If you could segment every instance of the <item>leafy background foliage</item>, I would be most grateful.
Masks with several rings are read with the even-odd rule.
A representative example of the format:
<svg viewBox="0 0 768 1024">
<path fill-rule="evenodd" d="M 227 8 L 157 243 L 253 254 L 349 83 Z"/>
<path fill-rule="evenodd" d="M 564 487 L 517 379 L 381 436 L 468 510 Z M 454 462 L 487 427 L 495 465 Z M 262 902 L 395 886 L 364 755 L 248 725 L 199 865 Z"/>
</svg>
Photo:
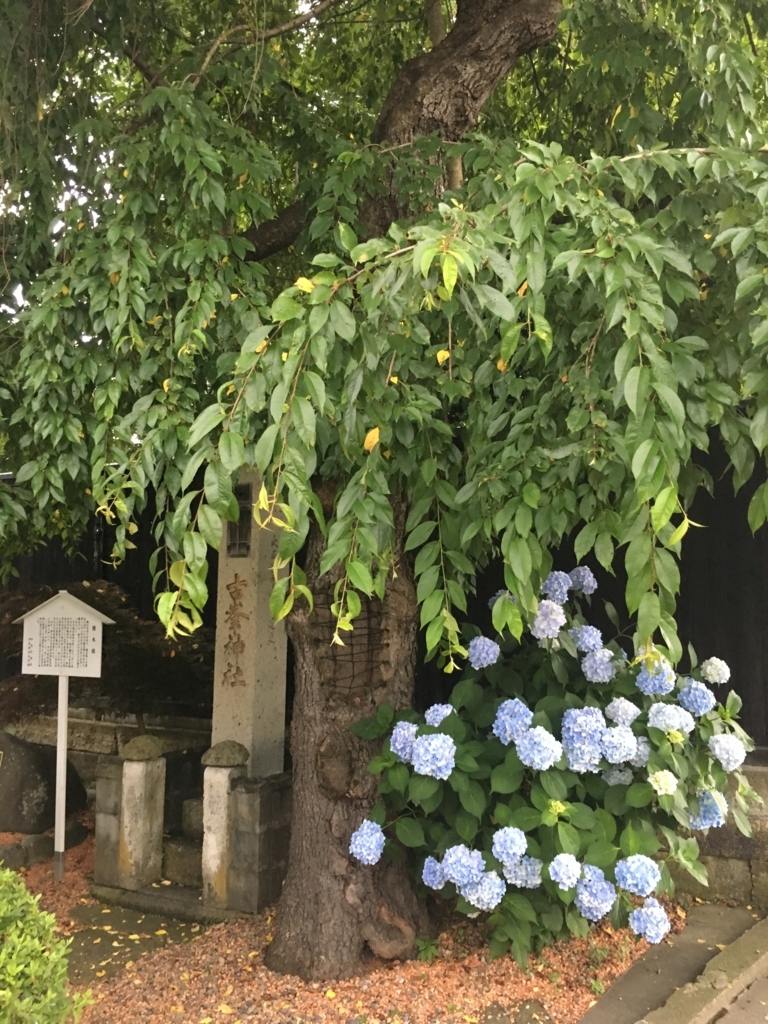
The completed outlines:
<svg viewBox="0 0 768 1024">
<path fill-rule="evenodd" d="M 218 546 L 222 520 L 237 517 L 232 485 L 241 467 L 256 467 L 264 478 L 259 520 L 282 528 L 272 609 L 279 618 L 310 595 L 296 557 L 314 520 L 328 536 L 322 569 L 343 565 L 334 607 L 340 643 L 367 595 L 383 595 L 396 544 L 390 496 L 405 493 L 410 504 L 405 546 L 413 558 L 428 649 L 452 669 L 463 650 L 458 622 L 478 568 L 500 552 L 507 585 L 520 599 L 504 623 L 518 636 L 551 563 L 549 550 L 575 529 L 578 558 L 592 550 L 606 568 L 623 548 L 629 612 L 638 614 L 637 643 L 654 635 L 675 661 L 681 654 L 674 619 L 679 557 L 695 488 L 710 482 L 695 458 L 719 429 L 740 487 L 768 444 L 765 278 L 764 5 L 576 2 L 565 10 L 557 41 L 520 64 L 487 105 L 476 135 L 451 148 L 432 138 L 393 152 L 364 142 L 399 63 L 425 46 L 426 26 L 418 3 L 341 4 L 301 31 L 256 43 L 236 35 L 210 54 L 217 36 L 242 20 L 233 4 L 134 3 L 85 5 L 77 18 L 60 5 L 20 6 L 6 15 L 25 74 L 4 78 L 2 170 L 5 325 L 0 335 L 2 464 L 17 477 L 13 490 L 0 481 L 0 532 L 4 573 L 16 552 L 53 535 L 73 544 L 94 508 L 116 525 L 115 560 L 130 548 L 136 513 L 150 501 L 157 507 L 155 573 L 159 613 L 171 633 L 195 628 L 206 598 L 207 548 Z M 293 251 L 257 263 L 247 234 L 298 195 L 312 207 L 309 225 Z M 364 204 L 393 189 L 406 215 L 383 239 L 365 239 Z M 466 183 L 455 194 L 435 195 L 447 156 L 462 156 Z M 762 486 L 750 506 L 750 525 L 758 529 L 768 514 L 768 488 Z M 336 502 L 328 518 L 314 492 L 320 479 L 334 482 Z M 270 19 L 288 20 L 297 10 L 288 3 L 270 5 Z"/>
</svg>

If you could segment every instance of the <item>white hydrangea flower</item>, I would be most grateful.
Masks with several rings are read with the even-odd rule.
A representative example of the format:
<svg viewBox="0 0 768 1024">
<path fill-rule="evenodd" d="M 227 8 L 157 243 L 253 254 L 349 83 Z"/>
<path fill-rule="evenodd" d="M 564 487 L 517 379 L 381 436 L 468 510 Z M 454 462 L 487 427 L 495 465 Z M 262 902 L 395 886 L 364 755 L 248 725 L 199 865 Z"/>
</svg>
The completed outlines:
<svg viewBox="0 0 768 1024">
<path fill-rule="evenodd" d="M 729 681 L 731 674 L 730 669 L 726 662 L 716 657 L 713 657 L 708 659 L 701 664 L 701 674 L 706 681 L 712 684 L 722 685 Z"/>
<path fill-rule="evenodd" d="M 671 795 L 676 791 L 678 784 L 678 780 L 671 771 L 666 770 L 662 770 L 650 775 L 648 779 L 649 783 L 658 795 Z"/>
</svg>

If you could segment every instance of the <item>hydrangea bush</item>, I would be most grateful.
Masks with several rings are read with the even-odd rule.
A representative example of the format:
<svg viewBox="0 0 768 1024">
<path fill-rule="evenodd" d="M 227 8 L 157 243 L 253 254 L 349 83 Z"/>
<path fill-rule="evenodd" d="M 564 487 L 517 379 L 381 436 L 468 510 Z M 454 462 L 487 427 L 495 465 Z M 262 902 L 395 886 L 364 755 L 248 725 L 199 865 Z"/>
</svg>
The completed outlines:
<svg viewBox="0 0 768 1024">
<path fill-rule="evenodd" d="M 674 860 L 701 882 L 707 882 L 694 832 L 724 825 L 728 816 L 749 836 L 748 802 L 756 797 L 739 770 L 752 743 L 736 720 L 742 702 L 732 691 L 723 703 L 710 688 L 731 678 L 727 664 L 713 657 L 698 667 L 692 650 L 690 671 L 678 674 L 657 648 L 642 648 L 638 657 L 629 658 L 617 639 L 605 643 L 601 631 L 584 620 L 596 583 L 589 569 L 580 566 L 570 574 L 555 572 L 546 580 L 528 638 L 519 643 L 506 632 L 493 639 L 477 634 L 468 641 L 468 666 L 447 704 L 434 705 L 421 717 L 410 711 L 395 717 L 391 708 L 380 708 L 376 719 L 360 721 L 354 731 L 366 738 L 390 734 L 369 770 L 380 775 L 380 800 L 350 840 L 350 852 L 366 865 L 382 857 L 402 858 L 410 848 L 420 891 L 457 899 L 457 909 L 472 917 L 489 912 L 492 956 L 511 950 L 524 963 L 529 949 L 565 935 L 585 936 L 590 924 L 608 915 L 615 926 L 627 926 L 650 942 L 660 942 L 670 928 L 664 909 L 653 895 L 675 891 L 667 863 Z M 501 590 L 490 603 L 515 599 Z M 619 621 L 608 604 L 610 620 Z"/>
</svg>

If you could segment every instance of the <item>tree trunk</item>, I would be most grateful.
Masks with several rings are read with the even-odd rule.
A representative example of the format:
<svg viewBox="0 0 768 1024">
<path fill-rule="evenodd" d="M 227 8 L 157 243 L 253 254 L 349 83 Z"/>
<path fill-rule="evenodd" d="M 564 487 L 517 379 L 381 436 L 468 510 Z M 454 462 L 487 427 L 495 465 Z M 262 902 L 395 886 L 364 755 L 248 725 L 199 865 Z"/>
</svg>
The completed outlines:
<svg viewBox="0 0 768 1024">
<path fill-rule="evenodd" d="M 377 780 L 366 771 L 368 761 L 380 748 L 380 742 L 361 742 L 348 729 L 359 718 L 372 716 L 385 700 L 396 709 L 412 706 L 418 617 L 415 592 L 409 568 L 400 554 L 396 578 L 389 581 L 384 602 L 368 601 L 343 647 L 330 646 L 334 623 L 330 610 L 335 580 L 332 573 L 318 577 L 323 541 L 318 530 L 311 531 L 305 569 L 316 602 L 312 615 L 304 607 L 290 614 L 287 624 L 295 655 L 295 695 L 291 733 L 293 768 L 293 810 L 289 868 L 282 895 L 276 939 L 269 949 L 266 964 L 272 969 L 315 981 L 348 976 L 358 970 L 367 945 L 374 954 L 388 959 L 409 957 L 416 937 L 427 923 L 411 889 L 405 866 L 383 860 L 374 868 L 363 866 L 348 855 L 349 838 L 375 803 Z M 403 509 L 395 514 L 402 532 Z"/>
</svg>

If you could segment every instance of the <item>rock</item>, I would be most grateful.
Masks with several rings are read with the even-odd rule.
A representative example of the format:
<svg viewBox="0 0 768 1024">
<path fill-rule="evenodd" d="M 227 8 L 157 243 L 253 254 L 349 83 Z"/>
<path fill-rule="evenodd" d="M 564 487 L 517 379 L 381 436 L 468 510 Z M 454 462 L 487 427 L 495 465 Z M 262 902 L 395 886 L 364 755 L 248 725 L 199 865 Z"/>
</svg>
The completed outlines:
<svg viewBox="0 0 768 1024">
<path fill-rule="evenodd" d="M 202 757 L 203 766 L 234 767 L 241 766 L 246 764 L 250 756 L 249 752 L 245 746 L 236 741 L 226 740 L 213 745 Z"/>
<path fill-rule="evenodd" d="M 54 823 L 55 800 L 56 750 L 52 747 L 29 743 L 12 736 L 4 731 L 0 731 L 0 832 L 22 832 L 28 834 L 39 834 L 51 828 Z M 86 792 L 75 770 L 68 763 L 67 780 L 67 812 L 82 810 L 86 804 Z"/>
<path fill-rule="evenodd" d="M 71 849 L 77 847 L 88 837 L 89 833 L 88 829 L 78 821 L 72 821 L 67 824 L 65 831 L 65 849 Z"/>
<path fill-rule="evenodd" d="M 165 839 L 163 850 L 163 877 L 174 883 L 196 889 L 202 889 L 203 884 L 202 867 L 202 843 L 200 839 L 192 839 L 182 836 Z"/>
<path fill-rule="evenodd" d="M 28 865 L 32 865 L 38 863 L 51 859 L 54 853 L 54 837 L 47 835 L 42 834 L 38 835 L 28 835 L 23 839 L 21 844 L 25 851 Z"/>
<path fill-rule="evenodd" d="M 520 1005 L 515 1014 L 515 1024 L 552 1024 L 552 1020 L 545 1008 L 538 1000 L 527 1000 Z"/>
<path fill-rule="evenodd" d="M 511 1024 L 511 1018 L 508 1011 L 504 1009 L 499 1003 L 493 1003 L 486 1008 L 481 1018 L 481 1024 Z"/>
<path fill-rule="evenodd" d="M 121 755 L 124 760 L 135 761 L 139 761 L 158 760 L 163 754 L 163 748 L 161 742 L 154 736 L 149 734 L 137 735 L 132 739 L 122 748 Z"/>
<path fill-rule="evenodd" d="M 203 799 L 201 797 L 184 800 L 182 806 L 182 832 L 185 837 L 197 839 L 202 838 L 204 833 L 203 820 Z"/>
<path fill-rule="evenodd" d="M 9 844 L 0 845 L 0 866 L 5 869 L 16 870 L 26 866 L 27 861 L 26 856 L 26 852 L 20 843 L 13 843 Z"/>
</svg>

